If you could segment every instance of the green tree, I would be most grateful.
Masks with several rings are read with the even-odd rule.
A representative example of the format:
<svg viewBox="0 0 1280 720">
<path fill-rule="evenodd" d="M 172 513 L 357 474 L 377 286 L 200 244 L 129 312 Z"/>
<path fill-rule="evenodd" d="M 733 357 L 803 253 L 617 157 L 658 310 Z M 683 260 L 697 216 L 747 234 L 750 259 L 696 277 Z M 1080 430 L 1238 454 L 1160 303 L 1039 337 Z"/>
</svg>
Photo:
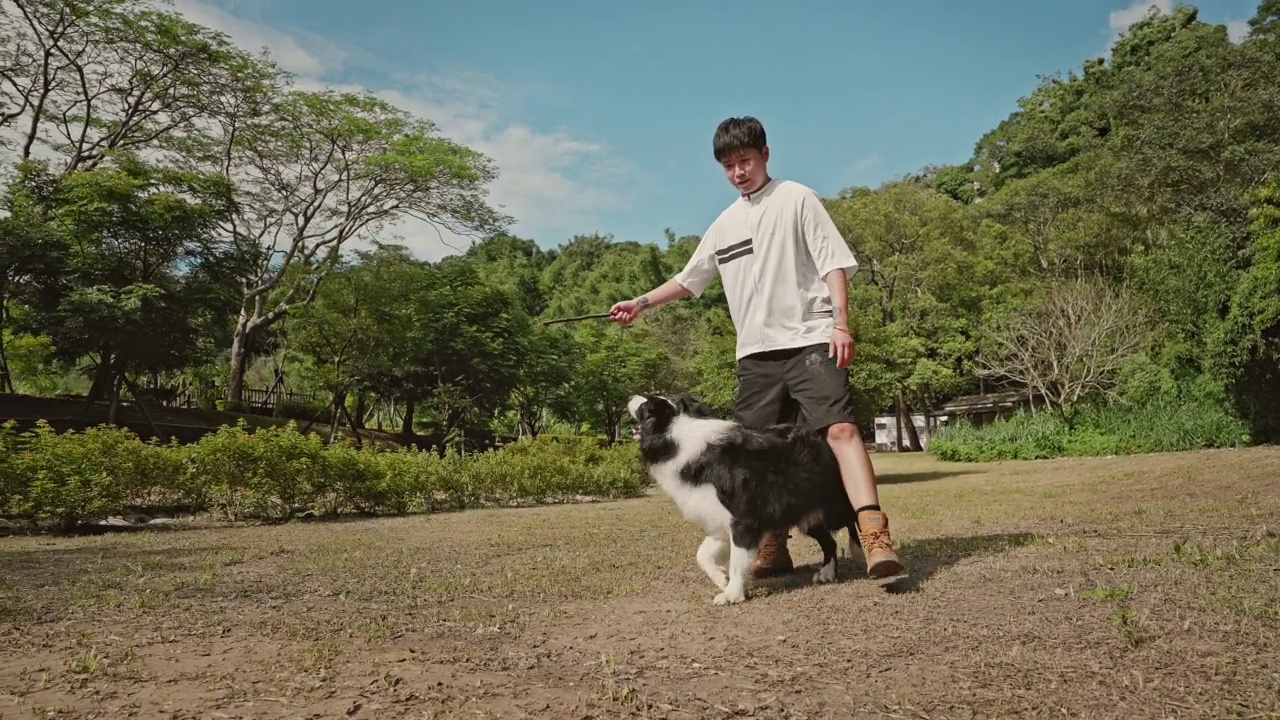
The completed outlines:
<svg viewBox="0 0 1280 720">
<path fill-rule="evenodd" d="M 435 126 L 367 93 L 289 90 L 248 118 L 235 134 L 222 134 L 202 145 L 188 144 L 183 151 L 225 175 L 237 188 L 236 214 L 222 227 L 256 262 L 242 280 L 243 299 L 232 338 L 227 393 L 232 401 L 241 400 L 249 345 L 254 335 L 273 325 L 293 308 L 310 303 L 329 269 L 337 262 L 345 245 L 355 238 L 372 235 L 406 217 L 423 220 L 461 234 L 496 231 L 509 220 L 488 205 L 486 185 L 497 177 L 489 158 L 438 135 Z"/>
<path fill-rule="evenodd" d="M 618 299 L 632 297 L 653 287 L 665 280 L 661 253 L 655 245 L 635 242 L 615 242 L 611 237 L 598 235 L 576 236 L 559 248 L 556 258 L 543 271 L 542 286 L 548 298 L 544 316 L 559 317 L 604 311 Z"/>
<path fill-rule="evenodd" d="M 1280 438 L 1280 412 L 1274 399 L 1280 395 L 1280 179 L 1274 179 L 1258 192 L 1252 214 L 1253 241 L 1247 252 L 1249 266 L 1233 289 L 1224 321 L 1210 337 L 1215 356 L 1213 364 L 1222 374 L 1233 391 L 1239 411 L 1252 423 L 1255 440 L 1267 442 Z"/>
<path fill-rule="evenodd" d="M 557 414 L 572 415 L 574 367 L 584 351 L 570 334 L 537 328 L 530 331 L 522 360 L 517 369 L 510 403 L 515 412 L 522 433 L 535 436 L 544 431 L 550 418 Z"/>
<path fill-rule="evenodd" d="M 971 336 L 973 321 L 978 315 L 986 290 L 985 281 L 990 273 L 977 249 L 977 226 L 962 204 L 917 182 L 892 182 L 875 191 L 828 202 L 833 219 L 862 265 L 854 280 L 866 287 L 852 294 L 855 302 L 875 305 L 876 315 L 860 313 L 857 327 L 858 354 L 853 363 L 873 364 L 888 376 L 884 382 L 863 376 L 860 380 L 870 388 L 892 383 L 898 415 L 908 419 L 913 405 L 927 411 L 943 399 L 965 388 L 973 377 L 967 365 L 973 350 Z M 912 449 L 922 448 L 912 423 L 905 423 Z"/>
<path fill-rule="evenodd" d="M 513 292 L 519 299 L 526 314 L 533 318 L 540 315 L 548 305 L 547 292 L 540 284 L 541 274 L 554 258 L 554 253 L 543 252 L 533 240 L 521 238 L 505 233 L 499 233 L 485 238 L 469 247 L 465 255 L 484 268 L 484 275 L 498 286 Z"/>
<path fill-rule="evenodd" d="M 1250 29 L 1250 39 L 1265 40 L 1275 40 L 1280 39 L 1280 0 L 1262 0 L 1259 4 L 1255 13 L 1248 22 Z"/>
<path fill-rule="evenodd" d="M 635 393 L 661 393 L 669 390 L 668 357 L 664 349 L 652 341 L 642 326 L 620 327 L 611 325 L 589 324 L 582 327 L 575 335 L 585 352 L 580 362 L 574 366 L 573 390 L 575 403 L 573 420 L 588 422 L 593 429 L 604 434 L 610 444 L 617 442 L 628 399 Z"/>
<path fill-rule="evenodd" d="M 17 133 L 17 160 L 32 159 L 41 147 L 54 151 L 62 158 L 53 168 L 56 173 L 93 168 L 115 150 L 142 151 L 168 135 L 190 133 L 203 123 L 215 120 L 219 96 L 238 93 L 240 87 L 260 70 L 259 62 L 233 46 L 224 35 L 141 0 L 7 0 L 11 7 L 0 13 L 0 129 Z"/>
<path fill-rule="evenodd" d="M 128 373 L 180 369 L 213 349 L 203 342 L 211 324 L 218 324 L 230 308 L 228 293 L 218 294 L 218 284 L 206 281 L 237 261 L 234 248 L 216 238 L 217 223 L 230 212 L 230 190 L 220 178 L 149 165 L 129 153 L 115 152 L 95 168 L 56 176 L 45 163 L 29 162 L 17 184 L 16 221 L 45 224 L 58 245 L 52 254 L 58 273 L 45 273 L 47 281 L 29 295 L 20 330 L 50 336 L 61 360 L 91 356 L 95 367 L 89 402 L 108 397 L 113 401 L 109 420 L 114 422 L 122 383 L 134 389 Z M 38 261 L 51 262 L 47 254 Z"/>
</svg>

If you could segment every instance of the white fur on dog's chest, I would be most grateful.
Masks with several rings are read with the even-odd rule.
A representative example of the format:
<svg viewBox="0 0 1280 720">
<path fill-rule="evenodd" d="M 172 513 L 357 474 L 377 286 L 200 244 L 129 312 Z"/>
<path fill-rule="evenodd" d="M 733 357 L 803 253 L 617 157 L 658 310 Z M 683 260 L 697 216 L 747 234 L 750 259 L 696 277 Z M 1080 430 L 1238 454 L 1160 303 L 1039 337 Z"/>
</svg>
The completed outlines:
<svg viewBox="0 0 1280 720">
<path fill-rule="evenodd" d="M 701 528 L 709 535 L 728 538 L 731 515 L 720 501 L 715 488 L 710 485 L 692 485 L 681 479 L 681 471 L 706 450 L 707 445 L 716 440 L 733 427 L 731 423 L 713 419 L 680 417 L 675 420 L 668 436 L 677 440 L 679 447 L 675 456 L 669 460 L 652 466 L 651 472 L 656 482 L 670 496 L 685 519 Z"/>
<path fill-rule="evenodd" d="M 670 496 L 685 519 L 703 529 L 707 535 L 728 537 L 731 515 L 718 499 L 715 489 L 710 486 L 691 486 L 676 479 L 674 486 L 658 481 Z"/>
</svg>

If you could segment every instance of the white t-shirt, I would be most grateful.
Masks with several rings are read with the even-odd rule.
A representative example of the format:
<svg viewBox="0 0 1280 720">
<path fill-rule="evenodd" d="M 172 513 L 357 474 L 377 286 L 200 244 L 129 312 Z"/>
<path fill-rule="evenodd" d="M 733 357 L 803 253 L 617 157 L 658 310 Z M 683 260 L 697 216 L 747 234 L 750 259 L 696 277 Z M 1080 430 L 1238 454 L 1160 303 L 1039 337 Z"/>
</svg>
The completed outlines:
<svg viewBox="0 0 1280 720">
<path fill-rule="evenodd" d="M 718 273 L 722 277 L 729 311 L 737 333 L 736 358 L 764 351 L 829 343 L 833 329 L 833 305 L 823 277 L 833 269 L 844 269 L 847 278 L 857 270 L 858 263 L 814 190 L 794 181 L 773 179 L 751 196 L 741 196 L 723 211 L 707 229 L 692 257 L 674 279 L 698 297 Z"/>
</svg>

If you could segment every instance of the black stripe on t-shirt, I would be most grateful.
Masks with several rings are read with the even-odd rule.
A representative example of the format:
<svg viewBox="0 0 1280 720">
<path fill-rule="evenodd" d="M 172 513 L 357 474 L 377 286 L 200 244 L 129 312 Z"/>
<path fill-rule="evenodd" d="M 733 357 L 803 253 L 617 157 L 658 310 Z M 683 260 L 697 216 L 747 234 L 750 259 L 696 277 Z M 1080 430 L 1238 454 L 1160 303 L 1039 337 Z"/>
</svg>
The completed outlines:
<svg viewBox="0 0 1280 720">
<path fill-rule="evenodd" d="M 740 258 L 753 254 L 752 238 L 747 239 L 727 246 L 716 251 L 717 265 L 723 265 Z"/>
<path fill-rule="evenodd" d="M 715 251 L 717 256 L 720 257 L 726 256 L 744 248 L 751 248 L 753 240 L 751 237 L 746 239 L 719 249 Z"/>
</svg>

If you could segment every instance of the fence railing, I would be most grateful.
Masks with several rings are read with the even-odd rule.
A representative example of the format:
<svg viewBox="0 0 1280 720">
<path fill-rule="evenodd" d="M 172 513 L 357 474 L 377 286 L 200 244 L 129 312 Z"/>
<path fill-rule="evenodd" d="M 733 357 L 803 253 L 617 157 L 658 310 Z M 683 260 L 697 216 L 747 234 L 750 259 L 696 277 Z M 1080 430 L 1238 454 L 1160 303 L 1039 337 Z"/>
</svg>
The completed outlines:
<svg viewBox="0 0 1280 720">
<path fill-rule="evenodd" d="M 212 397 L 221 400 L 229 400 L 226 388 L 214 384 L 201 387 L 171 388 L 167 387 L 140 388 L 144 401 L 159 402 L 163 407 L 182 408 L 196 408 L 200 406 L 202 398 Z M 248 405 L 261 408 L 270 409 L 283 402 L 314 403 L 320 398 L 316 393 L 303 393 L 285 390 L 280 388 L 259 388 L 245 387 L 242 391 L 242 400 Z"/>
</svg>

